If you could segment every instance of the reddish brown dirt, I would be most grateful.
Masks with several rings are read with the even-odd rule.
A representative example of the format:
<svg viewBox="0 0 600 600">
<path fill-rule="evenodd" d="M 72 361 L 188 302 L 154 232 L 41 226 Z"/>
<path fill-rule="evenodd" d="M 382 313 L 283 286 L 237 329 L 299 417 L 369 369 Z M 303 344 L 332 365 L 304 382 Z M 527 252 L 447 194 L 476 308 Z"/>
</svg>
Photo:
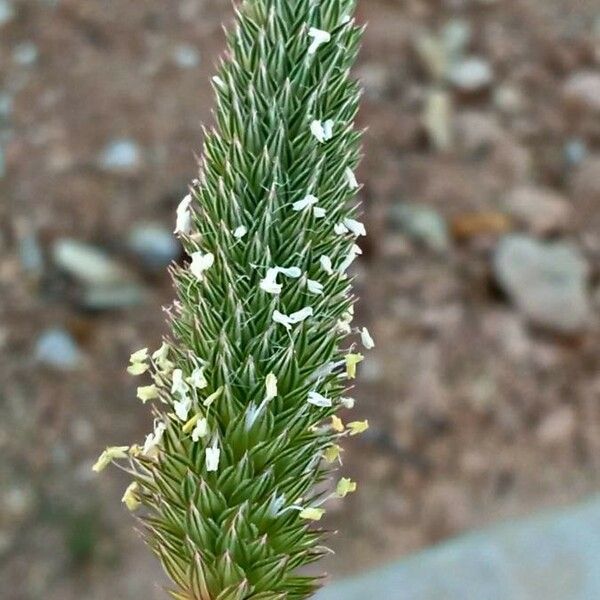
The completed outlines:
<svg viewBox="0 0 600 600">
<path fill-rule="evenodd" d="M 598 113 L 567 98 L 563 86 L 572 73 L 599 70 L 600 25 L 596 0 L 510 0 L 485 3 L 479 0 L 370 0 L 361 3 L 360 19 L 369 23 L 358 72 L 368 85 L 359 122 L 369 128 L 365 138 L 365 159 L 359 172 L 370 238 L 357 279 L 361 300 L 358 320 L 369 325 L 378 343 L 363 368 L 356 391 L 356 416 L 371 420 L 370 433 L 347 444 L 343 471 L 359 481 L 359 492 L 343 503 L 331 504 L 326 525 L 341 532 L 330 541 L 337 554 L 325 566 L 334 575 L 354 572 L 493 521 L 577 500 L 600 488 L 600 340 L 597 315 L 600 256 L 600 131 Z M 160 307 L 172 297 L 167 274 L 143 278 L 153 294 L 143 307 L 91 315 L 78 309 L 47 257 L 41 280 L 24 273 L 18 247 L 24 231 L 35 230 L 44 253 L 62 235 L 96 243 L 125 260 L 123 241 L 135 221 L 155 219 L 171 227 L 175 207 L 197 169 L 193 153 L 201 148 L 201 122 L 210 122 L 212 64 L 224 45 L 219 22 L 232 16 L 228 1 L 122 2 L 24 0 L 16 3 L 16 17 L 0 29 L 0 85 L 14 96 L 13 112 L 5 124 L 6 176 L 0 178 L 0 406 L 0 579 L 11 600 L 134 599 L 163 597 L 159 567 L 131 531 L 133 522 L 119 502 L 125 479 L 114 472 L 99 479 L 90 473 L 91 463 L 103 445 L 142 438 L 151 423 L 146 410 L 135 401 L 135 384 L 123 371 L 131 349 L 157 345 L 164 325 Z M 558 224 L 558 237 L 574 240 L 590 262 L 594 314 L 585 333 L 567 338 L 531 329 L 491 282 L 490 255 L 500 233 L 519 226 L 503 217 L 501 197 L 522 184 L 551 188 L 572 206 L 572 221 Z M 468 53 L 485 57 L 495 69 L 492 86 L 478 94 L 453 93 L 458 140 L 449 151 L 434 150 L 420 121 L 423 104 L 433 83 L 415 52 L 414 38 L 459 17 L 474 28 Z M 391 225 L 390 212 L 402 201 L 434 207 L 451 225 L 456 239 L 440 254 L 414 243 Z M 71 374 L 55 373 L 32 360 L 36 338 L 50 324 L 69 329 L 88 358 L 84 366 Z M 116 137 L 132 137 L 142 150 L 140 165 L 129 174 L 110 174 L 99 168 L 97 158 L 106 143 Z M 190 43 L 200 51 L 200 66 L 189 70 L 175 66 L 171 53 L 181 43 Z M 27 67 L 14 60 L 14 49 L 27 40 L 37 44 L 38 60 Z M 565 144 L 574 138 L 587 146 L 587 157 L 574 167 L 565 161 Z M 518 91 L 518 108 L 499 109 L 498 89 Z"/>
</svg>

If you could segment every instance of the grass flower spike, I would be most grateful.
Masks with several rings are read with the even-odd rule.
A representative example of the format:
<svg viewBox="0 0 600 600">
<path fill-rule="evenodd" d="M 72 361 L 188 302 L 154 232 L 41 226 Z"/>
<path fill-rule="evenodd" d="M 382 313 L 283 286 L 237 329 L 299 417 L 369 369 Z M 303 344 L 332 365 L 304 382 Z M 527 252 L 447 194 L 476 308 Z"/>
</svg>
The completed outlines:
<svg viewBox="0 0 600 600">
<path fill-rule="evenodd" d="M 174 227 L 188 258 L 172 270 L 177 298 L 168 312 L 170 333 L 157 350 L 134 352 L 127 370 L 139 380 L 137 398 L 153 407 L 154 427 L 141 444 L 106 449 L 94 467 L 97 472 L 120 460 L 133 479 L 123 495 L 123 503 L 141 519 L 146 540 L 172 580 L 171 597 L 177 600 L 301 600 L 312 596 L 320 581 L 297 570 L 317 560 L 325 551 L 320 523 L 331 497 L 343 498 L 357 489 L 353 480 L 332 476 L 340 464 L 342 439 L 366 431 L 367 421 L 353 421 L 346 427 L 341 415 L 355 405 L 348 393 L 363 357 L 355 351 L 358 344 L 368 349 L 375 345 L 368 331 L 352 326 L 353 304 L 349 267 L 362 252 L 356 241 L 367 233 L 353 201 L 359 187 L 355 174 L 360 152 L 360 134 L 355 125 L 360 90 L 350 74 L 362 34 L 352 18 L 356 0 L 243 0 L 237 8 L 236 24 L 228 36 L 228 50 L 212 80 L 217 103 L 215 128 L 206 132 L 199 175 L 176 210 Z"/>
</svg>

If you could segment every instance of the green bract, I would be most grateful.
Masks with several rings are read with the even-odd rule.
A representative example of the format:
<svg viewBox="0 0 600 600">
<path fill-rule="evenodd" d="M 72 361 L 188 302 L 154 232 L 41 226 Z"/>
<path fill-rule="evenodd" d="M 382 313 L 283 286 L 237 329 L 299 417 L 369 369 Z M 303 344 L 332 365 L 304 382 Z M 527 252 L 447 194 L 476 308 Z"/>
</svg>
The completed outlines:
<svg viewBox="0 0 600 600">
<path fill-rule="evenodd" d="M 355 0 L 245 0 L 238 9 L 235 29 L 228 37 L 228 50 L 213 80 L 217 98 L 216 129 L 206 132 L 200 176 L 178 208 L 176 230 L 190 259 L 188 266 L 172 269 L 178 298 L 169 311 L 172 337 L 153 353 L 133 353 L 129 369 L 133 375 L 152 376 L 153 386 L 141 386 L 137 393 L 142 400 L 157 400 L 155 429 L 141 446 L 128 449 L 134 483 L 123 498 L 130 509 L 140 508 L 147 539 L 176 586 L 171 597 L 182 600 L 307 599 L 319 584 L 315 578 L 297 574 L 297 569 L 318 559 L 326 549 L 320 543 L 323 531 L 314 527 L 323 514 L 324 486 L 340 453 L 338 438 L 366 430 L 367 422 L 354 422 L 347 429 L 336 413 L 353 405 L 346 388 L 362 357 L 345 338 L 356 331 L 351 327 L 353 299 L 347 270 L 360 251 L 355 239 L 365 233 L 351 202 L 358 186 L 353 173 L 359 158 L 360 133 L 354 126 L 360 90 L 349 74 L 362 34 L 352 18 Z M 356 484 L 344 478 L 337 487 L 338 497 L 354 491 Z M 104 454 L 103 464 L 123 455 L 123 447 Z M 374 345 L 366 329 L 361 336 L 366 347 Z"/>
</svg>

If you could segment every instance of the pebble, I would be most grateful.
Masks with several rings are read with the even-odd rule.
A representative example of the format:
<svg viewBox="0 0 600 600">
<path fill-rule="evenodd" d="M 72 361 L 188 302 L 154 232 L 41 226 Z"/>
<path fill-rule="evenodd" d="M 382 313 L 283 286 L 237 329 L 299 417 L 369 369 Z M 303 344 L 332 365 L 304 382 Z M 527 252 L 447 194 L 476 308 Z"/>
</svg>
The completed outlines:
<svg viewBox="0 0 600 600">
<path fill-rule="evenodd" d="M 514 234 L 505 236 L 497 247 L 493 262 L 493 268 L 496 280 L 518 308 L 532 323 L 560 333 L 578 333 L 586 326 L 590 312 L 587 284 L 589 269 L 587 262 L 576 247 L 566 242 L 544 243 L 526 235 Z"/>
<path fill-rule="evenodd" d="M 413 240 L 424 245 L 430 249 L 439 252 L 443 252 L 449 249 L 450 243 L 450 238 L 447 224 L 443 217 L 436 211 L 432 208 L 404 203 L 400 203 L 392 207 L 390 217 L 391 222 Z"/>
<path fill-rule="evenodd" d="M 441 31 L 441 40 L 451 62 L 457 60 L 463 55 L 472 39 L 472 28 L 470 23 L 466 20 L 458 18 L 454 18 L 449 20 L 443 27 Z"/>
<path fill-rule="evenodd" d="M 0 27 L 8 23 L 13 19 L 14 15 L 14 9 L 12 3 L 7 0 L 0 0 Z"/>
<path fill-rule="evenodd" d="M 11 550 L 13 543 L 13 532 L 9 533 L 10 532 L 6 531 L 0 531 L 0 556 L 7 554 Z"/>
<path fill-rule="evenodd" d="M 600 112 L 600 73 L 593 71 L 582 71 L 575 74 L 568 78 L 564 85 L 564 94 L 567 101 L 572 103 L 577 106 L 581 106 L 595 112 Z"/>
<path fill-rule="evenodd" d="M 448 59 L 443 45 L 438 38 L 429 32 L 420 32 L 414 40 L 414 48 L 423 66 L 430 78 L 437 81 L 443 78 L 447 71 Z"/>
<path fill-rule="evenodd" d="M 438 34 L 425 30 L 418 33 L 414 40 L 414 48 L 430 77 L 437 81 L 446 77 L 453 64 L 460 62 L 472 38 L 472 29 L 470 23 L 463 19 L 455 18 L 449 20 L 442 28 Z"/>
<path fill-rule="evenodd" d="M 24 271 L 33 277 L 37 278 L 43 273 L 44 267 L 44 262 L 43 253 L 38 240 L 34 232 L 26 230 L 19 237 L 18 243 L 20 260 Z"/>
<path fill-rule="evenodd" d="M 21 66 L 31 66 L 38 60 L 38 51 L 37 47 L 33 42 L 27 41 L 19 44 L 14 48 L 12 56 L 14 61 Z"/>
<path fill-rule="evenodd" d="M 131 280 L 131 276 L 122 266 L 100 249 L 76 240 L 63 238 L 56 241 L 52 247 L 52 254 L 53 260 L 57 267 L 68 274 L 81 283 L 88 285 L 109 285 Z"/>
<path fill-rule="evenodd" d="M 570 406 L 564 406 L 556 409 L 542 419 L 536 431 L 537 437 L 544 445 L 551 446 L 560 446 L 569 442 L 575 433 L 577 425 L 577 418 L 574 409 Z"/>
<path fill-rule="evenodd" d="M 7 120 L 10 116 L 12 111 L 13 103 L 13 99 L 8 93 L 0 92 L 0 119 Z"/>
<path fill-rule="evenodd" d="M 144 266 L 150 270 L 161 271 L 173 261 L 177 259 L 181 251 L 181 247 L 170 230 L 159 224 L 155 223 L 139 223 L 133 227 L 128 237 L 127 245 L 131 252 L 136 255 Z"/>
<path fill-rule="evenodd" d="M 173 50 L 173 59 L 179 68 L 188 69 L 196 67 L 200 64 L 200 53 L 195 47 L 189 44 L 180 44 Z"/>
<path fill-rule="evenodd" d="M 534 234 L 545 235 L 565 230 L 569 226 L 572 215 L 572 206 L 564 197 L 550 189 L 525 185 L 516 188 L 509 192 L 503 200 L 504 206 L 510 215 Z"/>
<path fill-rule="evenodd" d="M 588 148 L 585 142 L 578 138 L 572 138 L 566 142 L 563 149 L 565 162 L 570 166 L 575 167 L 582 163 L 588 157 Z"/>
<path fill-rule="evenodd" d="M 509 115 L 515 115 L 522 111 L 525 105 L 525 100 L 521 91 L 517 88 L 507 84 L 498 87 L 494 92 L 494 102 L 497 108 L 502 112 Z"/>
<path fill-rule="evenodd" d="M 76 240 L 68 239 L 60 239 L 53 244 L 52 251 L 53 260 L 58 268 L 69 275 L 80 284 L 83 289 L 81 296 L 82 305 L 86 308 L 92 310 L 108 310 L 138 305 L 145 300 L 145 291 L 137 282 L 133 274 L 129 270 L 106 254 L 103 250 Z"/>
<path fill-rule="evenodd" d="M 573 197 L 577 198 L 580 203 L 580 209 L 586 208 L 589 211 L 593 211 L 597 213 L 596 203 L 600 202 L 600 178 L 598 175 L 600 172 L 600 153 L 588 155 L 574 172 L 570 186 Z"/>
<path fill-rule="evenodd" d="M 449 149 L 452 145 L 453 139 L 452 116 L 453 110 L 452 101 L 448 93 L 440 90 L 431 92 L 426 100 L 426 104 L 423 116 L 423 123 L 433 146 L 438 150 L 443 151 Z"/>
<path fill-rule="evenodd" d="M 4 177 L 6 173 L 6 167 L 5 154 L 4 149 L 0 140 L 0 179 Z"/>
<path fill-rule="evenodd" d="M 465 242 L 479 238 L 494 238 L 505 233 L 511 229 L 512 223 L 510 219 L 503 213 L 495 211 L 479 211 L 477 212 L 471 212 L 461 213 L 454 216 L 451 221 L 451 228 L 452 236 L 456 241 Z"/>
<path fill-rule="evenodd" d="M 480 57 L 468 57 L 456 63 L 452 66 L 448 75 L 449 80 L 458 90 L 471 93 L 480 91 L 490 86 L 493 81 L 493 71 L 491 66 L 488 61 Z"/>
<path fill-rule="evenodd" d="M 456 135 L 459 148 L 465 153 L 471 155 L 475 155 L 488 152 L 499 144 L 505 137 L 505 133 L 501 125 L 495 116 L 482 111 L 466 110 L 460 113 L 456 119 Z"/>
<path fill-rule="evenodd" d="M 485 334 L 495 342 L 501 349 L 508 359 L 522 365 L 527 364 L 532 352 L 532 339 L 522 318 L 513 311 L 502 308 L 503 310 L 489 309 L 484 316 L 482 323 Z"/>
<path fill-rule="evenodd" d="M 73 339 L 68 332 L 61 328 L 52 328 L 43 332 L 36 342 L 35 355 L 37 361 L 47 366 L 63 371 L 68 371 L 76 369 L 82 363 L 82 353 Z"/>
<path fill-rule="evenodd" d="M 147 297 L 142 287 L 135 283 L 120 283 L 122 284 L 107 286 L 93 286 L 84 290 L 81 301 L 84 307 L 92 311 L 101 311 L 125 308 L 137 306 L 143 303 Z"/>
<path fill-rule="evenodd" d="M 142 164 L 141 151 L 138 144 L 134 140 L 127 138 L 121 138 L 110 141 L 103 150 L 100 159 L 100 166 L 107 171 L 122 173 L 135 171 Z"/>
<path fill-rule="evenodd" d="M 196 22 L 197 19 L 200 19 L 200 15 L 203 10 L 204 6 L 204 2 L 198 2 L 198 0 L 182 0 L 178 5 L 178 10 L 179 18 L 184 22 Z"/>
<path fill-rule="evenodd" d="M 1 498 L 2 511 L 9 521 L 14 521 L 19 522 L 23 521 L 30 515 L 34 508 L 35 502 L 35 497 L 31 487 L 18 486 L 4 487 Z"/>
</svg>

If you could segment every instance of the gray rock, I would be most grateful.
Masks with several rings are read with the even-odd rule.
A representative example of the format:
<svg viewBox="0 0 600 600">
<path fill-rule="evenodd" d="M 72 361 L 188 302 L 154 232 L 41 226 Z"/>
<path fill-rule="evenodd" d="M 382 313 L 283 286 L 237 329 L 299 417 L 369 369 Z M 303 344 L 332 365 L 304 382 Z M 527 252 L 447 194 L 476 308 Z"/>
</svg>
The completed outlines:
<svg viewBox="0 0 600 600">
<path fill-rule="evenodd" d="M 30 486 L 17 484 L 13 486 L 4 485 L 0 502 L 2 507 L 2 511 L 9 521 L 14 522 L 22 522 L 26 520 L 28 516 L 32 513 L 35 507 L 35 495 Z"/>
<path fill-rule="evenodd" d="M 0 27 L 6 24 L 12 20 L 14 16 L 14 9 L 12 3 L 8 0 L 0 0 Z"/>
<path fill-rule="evenodd" d="M 106 310 L 137 305 L 144 301 L 145 295 L 144 289 L 140 286 L 131 272 L 100 249 L 72 239 L 60 239 L 53 244 L 52 251 L 53 261 L 59 269 L 66 273 L 79 283 L 83 289 L 82 296 L 82 302 L 83 306 L 92 310 Z"/>
<path fill-rule="evenodd" d="M 437 81 L 443 78 L 447 72 L 448 64 L 448 56 L 441 40 L 435 35 L 428 31 L 420 31 L 415 37 L 413 41 L 415 51 L 418 56 L 420 61 L 430 78 Z"/>
<path fill-rule="evenodd" d="M 515 115 L 522 111 L 526 103 L 523 95 L 519 88 L 506 84 L 497 87 L 494 91 L 494 103 L 499 110 L 504 113 L 510 115 Z"/>
<path fill-rule="evenodd" d="M 108 171 L 119 173 L 133 172 L 140 167 L 142 160 L 141 151 L 138 144 L 134 140 L 127 138 L 122 138 L 113 140 L 109 142 L 102 152 L 100 159 L 100 164 L 102 168 Z"/>
<path fill-rule="evenodd" d="M 449 81 L 459 90 L 465 92 L 477 92 L 489 87 L 493 81 L 494 76 L 492 67 L 486 59 L 479 57 L 469 57 L 455 63 L 451 68 L 448 77 Z"/>
<path fill-rule="evenodd" d="M 25 230 L 19 237 L 19 257 L 24 271 L 33 277 L 39 277 L 43 273 L 44 265 L 44 260 L 43 253 L 35 233 L 29 230 Z"/>
<path fill-rule="evenodd" d="M 450 236 L 446 222 L 440 214 L 431 208 L 424 206 L 403 203 L 394 206 L 391 211 L 390 217 L 392 224 L 399 228 L 403 233 L 413 240 L 424 245 L 430 249 L 435 251 L 442 252 L 446 251 L 450 245 Z"/>
<path fill-rule="evenodd" d="M 571 440 L 575 433 L 577 428 L 577 416 L 573 407 L 565 405 L 554 410 L 545 416 L 540 423 L 536 430 L 536 434 L 541 443 L 547 446 L 563 447 Z"/>
<path fill-rule="evenodd" d="M 98 286 L 93 286 L 84 290 L 82 297 L 82 305 L 86 308 L 93 311 L 101 311 L 118 309 L 131 307 L 140 305 L 145 301 L 146 297 L 144 289 L 136 283 L 123 283 L 118 285 Z"/>
<path fill-rule="evenodd" d="M 449 20 L 443 27 L 441 31 L 441 38 L 443 46 L 449 57 L 450 61 L 454 62 L 460 58 L 466 51 L 472 37 L 472 28 L 470 23 L 466 20 L 458 18 L 454 18 Z"/>
<path fill-rule="evenodd" d="M 588 156 L 588 148 L 585 142 L 578 138 L 573 138 L 566 142 L 563 150 L 566 163 L 570 166 L 577 166 L 583 162 Z"/>
<path fill-rule="evenodd" d="M 453 125 L 452 121 L 453 109 L 451 98 L 447 92 L 442 90 L 438 91 L 433 91 L 428 95 L 423 116 L 423 123 L 431 142 L 436 149 L 441 151 L 449 149 L 452 145 L 453 139 Z"/>
<path fill-rule="evenodd" d="M 56 241 L 52 247 L 52 257 L 57 267 L 82 283 L 88 285 L 109 285 L 131 281 L 132 277 L 128 271 L 102 250 L 79 241 L 67 238 L 63 238 Z"/>
<path fill-rule="evenodd" d="M 76 369 L 81 364 L 83 356 L 80 350 L 75 342 L 68 332 L 60 328 L 53 328 L 45 331 L 41 334 L 36 343 L 35 352 L 36 361 L 58 370 L 67 371 Z"/>
<path fill-rule="evenodd" d="M 32 42 L 28 41 L 18 44 L 14 49 L 12 55 L 15 62 L 22 66 L 31 66 L 38 60 L 38 47 Z"/>
<path fill-rule="evenodd" d="M 153 223 L 138 223 L 131 231 L 128 237 L 127 244 L 130 250 L 137 256 L 144 266 L 151 270 L 162 270 L 179 256 L 181 248 L 171 231 L 159 224 Z"/>
<path fill-rule="evenodd" d="M 533 323 L 561 333 L 574 333 L 584 329 L 590 314 L 590 305 L 587 290 L 588 264 L 577 248 L 570 244 L 562 242 L 550 243 L 542 243 L 525 235 L 509 235 L 502 240 L 496 249 L 493 265 L 496 280 L 524 315 Z"/>
<path fill-rule="evenodd" d="M 504 525 L 469 535 L 364 575 L 330 585 L 316 595 L 316 600 L 362 600 L 369 598 L 385 600 L 594 600 L 600 597 L 600 576 L 597 566 L 600 559 L 600 498 L 581 506 Z"/>
<path fill-rule="evenodd" d="M 583 71 L 574 74 L 564 83 L 564 93 L 567 101 L 584 107 L 595 112 L 600 112 L 600 73 L 593 71 Z"/>
<path fill-rule="evenodd" d="M 180 44 L 173 50 L 173 59 L 179 68 L 188 69 L 196 67 L 200 64 L 200 54 L 196 47 L 189 44 Z"/>
<path fill-rule="evenodd" d="M 13 103 L 13 99 L 9 94 L 4 92 L 0 92 L 0 120 L 7 120 L 10 116 L 12 111 Z"/>
<path fill-rule="evenodd" d="M 447 76 L 452 65 L 460 62 L 471 40 L 472 30 L 470 23 L 463 19 L 454 18 L 448 21 L 441 29 L 438 34 L 427 30 L 422 30 L 418 32 L 413 41 L 415 50 L 421 62 L 431 78 L 437 81 Z"/>
<path fill-rule="evenodd" d="M 498 147 L 506 138 L 506 134 L 496 116 L 487 112 L 471 110 L 463 110 L 457 116 L 455 120 L 455 126 L 457 142 L 459 149 L 468 154 L 478 154 L 484 152 L 488 152 L 493 148 Z"/>
<path fill-rule="evenodd" d="M 552 190 L 540 187 L 525 185 L 511 190 L 503 199 L 503 205 L 510 215 L 534 233 L 542 235 L 565 230 L 569 226 L 572 215 L 572 207 L 567 199 Z"/>
<path fill-rule="evenodd" d="M 574 198 L 578 199 L 579 206 L 578 217 L 585 217 L 597 212 L 596 206 L 600 199 L 600 178 L 598 175 L 600 172 L 600 153 L 595 153 L 588 156 L 574 171 L 572 179 L 570 183 L 570 192 Z"/>
</svg>

